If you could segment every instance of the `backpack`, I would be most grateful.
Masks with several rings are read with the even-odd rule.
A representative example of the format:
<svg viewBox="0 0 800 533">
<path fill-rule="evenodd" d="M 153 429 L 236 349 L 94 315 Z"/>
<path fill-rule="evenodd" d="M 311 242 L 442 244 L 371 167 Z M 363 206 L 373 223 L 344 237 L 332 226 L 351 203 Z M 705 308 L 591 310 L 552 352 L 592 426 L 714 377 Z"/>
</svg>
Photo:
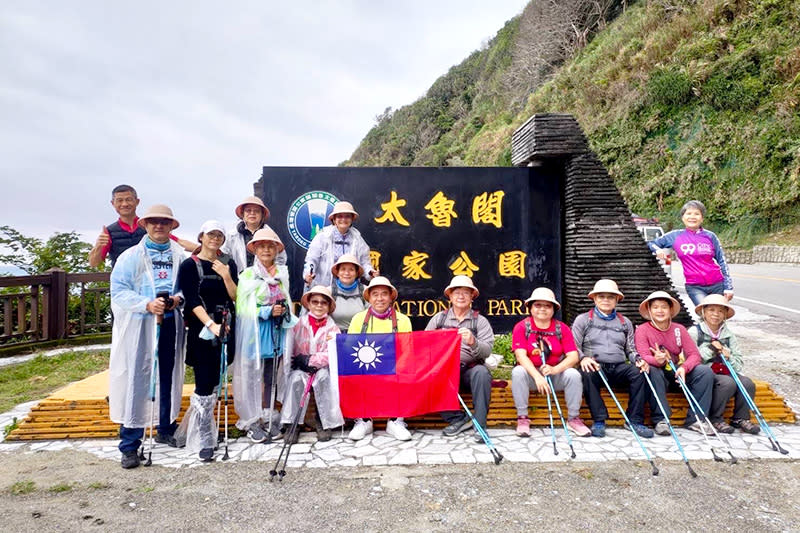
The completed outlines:
<svg viewBox="0 0 800 533">
<path fill-rule="evenodd" d="M 475 338 L 477 339 L 477 320 L 480 313 L 476 310 L 472 310 L 470 320 L 470 324 L 469 328 Z M 448 314 L 450 309 L 439 313 L 439 317 L 437 321 L 435 329 L 438 330 L 444 328 L 444 323 Z"/>
</svg>

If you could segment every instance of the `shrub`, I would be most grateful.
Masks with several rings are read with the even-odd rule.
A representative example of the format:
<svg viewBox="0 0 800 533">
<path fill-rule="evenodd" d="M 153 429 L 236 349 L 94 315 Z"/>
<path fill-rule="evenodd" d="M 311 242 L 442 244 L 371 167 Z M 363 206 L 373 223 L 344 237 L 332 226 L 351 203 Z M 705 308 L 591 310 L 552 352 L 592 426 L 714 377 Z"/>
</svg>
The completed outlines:
<svg viewBox="0 0 800 533">
<path fill-rule="evenodd" d="M 681 105 L 689 101 L 692 95 L 692 85 L 691 80 L 688 74 L 676 68 L 665 68 L 654 71 L 647 83 L 647 93 L 655 104 L 667 107 Z"/>
<path fill-rule="evenodd" d="M 514 365 L 516 361 L 515 357 L 511 348 L 511 333 L 500 335 L 496 335 L 493 347 L 493 352 L 502 355 L 504 364 Z"/>
</svg>

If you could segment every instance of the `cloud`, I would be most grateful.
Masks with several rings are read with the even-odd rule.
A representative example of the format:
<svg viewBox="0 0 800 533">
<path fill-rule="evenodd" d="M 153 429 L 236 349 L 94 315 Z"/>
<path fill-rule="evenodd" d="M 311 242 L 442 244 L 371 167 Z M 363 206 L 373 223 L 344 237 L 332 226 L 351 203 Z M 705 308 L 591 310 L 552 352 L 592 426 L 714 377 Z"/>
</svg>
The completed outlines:
<svg viewBox="0 0 800 533">
<path fill-rule="evenodd" d="M 335 165 L 349 156 L 386 106 L 400 107 L 422 96 L 434 80 L 470 54 L 524 8 L 525 1 L 492 2 L 445 0 L 435 2 L 351 1 L 308 2 L 147 2 L 127 3 L 90 1 L 76 3 L 24 1 L 5 3 L 0 23 L 0 108 L 0 175 L 3 181 L 2 221 L 25 233 L 45 238 L 54 232 L 78 230 L 92 241 L 100 227 L 115 218 L 108 202 L 111 187 L 128 182 L 138 189 L 144 206 L 163 201 L 173 206 L 188 236 L 207 218 L 232 219 L 234 205 L 251 190 L 264 165 L 314 166 Z"/>
</svg>

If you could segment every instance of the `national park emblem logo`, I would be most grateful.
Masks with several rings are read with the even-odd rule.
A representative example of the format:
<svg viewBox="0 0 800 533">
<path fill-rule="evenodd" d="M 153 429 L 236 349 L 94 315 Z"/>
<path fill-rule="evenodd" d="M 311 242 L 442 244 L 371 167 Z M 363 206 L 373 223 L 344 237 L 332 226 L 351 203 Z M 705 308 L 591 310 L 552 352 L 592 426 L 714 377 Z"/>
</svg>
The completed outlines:
<svg viewBox="0 0 800 533">
<path fill-rule="evenodd" d="M 312 240 L 323 227 L 330 224 L 328 217 L 338 199 L 330 193 L 322 191 L 310 191 L 297 198 L 290 206 L 287 218 L 287 227 L 291 236 L 296 243 L 307 250 Z"/>
</svg>

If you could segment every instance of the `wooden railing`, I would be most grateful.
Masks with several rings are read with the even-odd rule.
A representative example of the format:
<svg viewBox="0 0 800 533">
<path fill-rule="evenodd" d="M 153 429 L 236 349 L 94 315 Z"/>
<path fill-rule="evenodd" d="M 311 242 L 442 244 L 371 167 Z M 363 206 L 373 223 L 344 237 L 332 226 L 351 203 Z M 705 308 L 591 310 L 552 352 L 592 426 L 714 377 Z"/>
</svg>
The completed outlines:
<svg viewBox="0 0 800 533">
<path fill-rule="evenodd" d="M 109 300 L 109 273 L 68 273 L 60 269 L 51 269 L 43 274 L 28 276 L 0 277 L 0 347 L 14 346 L 81 336 L 90 333 L 100 333 L 110 331 L 111 319 Z"/>
</svg>

